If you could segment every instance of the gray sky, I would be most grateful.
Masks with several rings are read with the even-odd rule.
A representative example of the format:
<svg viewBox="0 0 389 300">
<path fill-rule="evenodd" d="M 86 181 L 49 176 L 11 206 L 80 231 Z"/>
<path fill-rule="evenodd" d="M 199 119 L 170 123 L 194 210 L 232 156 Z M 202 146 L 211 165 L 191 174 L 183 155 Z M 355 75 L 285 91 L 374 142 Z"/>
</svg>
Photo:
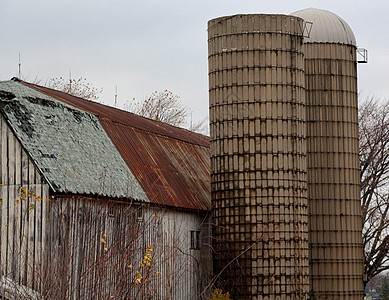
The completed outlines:
<svg viewBox="0 0 389 300">
<path fill-rule="evenodd" d="M 367 48 L 369 52 L 369 64 L 359 64 L 359 89 L 365 97 L 372 96 L 389 99 L 389 84 L 387 75 L 389 66 L 389 35 L 386 31 L 389 27 L 389 0 L 359 0 L 263 1 L 202 1 L 177 1 L 89 0 L 0 0 L 0 80 L 7 80 L 14 76 L 18 76 L 18 54 L 21 53 L 22 67 L 22 78 L 28 81 L 33 81 L 38 78 L 44 81 L 54 77 L 68 78 L 70 69 L 73 78 L 85 77 L 97 87 L 102 87 L 104 91 L 100 98 L 102 102 L 113 105 L 116 84 L 118 88 L 118 103 L 122 108 L 127 101 L 133 98 L 142 99 L 154 91 L 168 89 L 180 96 L 184 104 L 193 110 L 193 120 L 203 120 L 208 114 L 207 35 L 207 21 L 213 18 L 228 15 L 246 13 L 267 13 L 288 14 L 294 11 L 310 7 L 326 9 L 339 15 L 350 25 L 354 32 L 359 47 Z"/>
</svg>

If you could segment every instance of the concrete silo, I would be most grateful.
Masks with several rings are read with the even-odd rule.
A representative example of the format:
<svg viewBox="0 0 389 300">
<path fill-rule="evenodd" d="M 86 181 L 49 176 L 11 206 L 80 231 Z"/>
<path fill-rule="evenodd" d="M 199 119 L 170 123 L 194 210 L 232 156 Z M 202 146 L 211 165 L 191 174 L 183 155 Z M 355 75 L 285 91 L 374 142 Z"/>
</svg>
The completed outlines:
<svg viewBox="0 0 389 300">
<path fill-rule="evenodd" d="M 302 37 L 303 22 L 300 18 L 282 15 L 235 15 L 211 20 L 208 25 L 210 118 L 211 144 L 211 176 L 215 247 L 214 267 L 223 289 L 230 292 L 234 299 L 304 299 L 309 289 L 308 260 L 308 226 L 306 162 L 306 121 L 304 63 Z"/>
<path fill-rule="evenodd" d="M 358 146 L 357 76 L 356 41 L 353 32 L 345 21 L 331 12 L 317 9 L 307 9 L 291 14 L 313 23 L 310 37 L 304 40 L 306 96 L 307 113 L 308 186 L 310 237 L 310 286 L 315 295 L 327 299 L 363 299 L 363 291 L 362 274 L 363 270 L 362 231 L 360 196 L 360 180 Z"/>
</svg>

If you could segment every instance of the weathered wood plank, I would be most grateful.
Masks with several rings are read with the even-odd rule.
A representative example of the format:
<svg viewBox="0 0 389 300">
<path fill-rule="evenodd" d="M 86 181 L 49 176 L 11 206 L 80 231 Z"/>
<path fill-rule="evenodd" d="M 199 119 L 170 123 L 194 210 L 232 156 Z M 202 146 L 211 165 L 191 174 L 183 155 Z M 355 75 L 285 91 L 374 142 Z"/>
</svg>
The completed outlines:
<svg viewBox="0 0 389 300">
<path fill-rule="evenodd" d="M 8 173 L 8 184 L 10 185 L 14 185 L 15 183 L 15 174 L 16 170 L 15 169 L 15 139 L 12 132 L 9 129 L 7 132 L 7 141 L 8 145 L 7 154 L 8 163 L 7 161 Z"/>
<path fill-rule="evenodd" d="M 50 242 L 51 242 L 49 238 L 50 234 L 50 226 L 48 226 L 49 218 L 49 214 L 48 210 L 49 202 L 46 200 L 50 199 L 49 190 L 49 189 L 48 185 L 41 184 L 40 187 L 40 192 L 41 198 L 40 203 L 39 203 L 42 208 L 42 250 L 41 248 L 42 254 L 42 261 L 43 267 L 48 265 L 48 255 L 50 247 Z"/>
<path fill-rule="evenodd" d="M 8 272 L 8 267 L 7 263 L 8 259 L 8 231 L 9 229 L 8 224 L 9 202 L 8 200 L 9 196 L 8 186 L 5 185 L 2 189 L 2 195 L 3 203 L 1 206 L 1 243 L 1 267 L 3 274 L 7 274 Z"/>
<path fill-rule="evenodd" d="M 8 216 L 8 223 L 7 225 L 8 229 L 7 252 L 8 250 L 7 265 L 8 265 L 7 270 L 6 276 L 11 278 L 14 279 L 15 277 L 15 271 L 16 271 L 14 266 L 16 258 L 15 249 L 15 237 L 14 239 L 15 231 L 15 199 L 14 186 L 12 185 L 10 186 L 9 187 L 9 196 L 8 205 L 9 209 Z"/>
<path fill-rule="evenodd" d="M 1 115 L 1 121 L 2 125 L 1 132 L 1 156 L 2 154 L 1 161 L 1 183 L 5 185 L 8 185 L 8 137 L 7 139 L 8 133 L 8 128 L 3 117 Z"/>
<path fill-rule="evenodd" d="M 20 201 L 21 209 L 21 252 L 21 281 L 20 283 L 26 286 L 28 285 L 28 275 L 29 255 L 28 246 L 29 224 L 28 207 L 28 203 L 27 199 Z M 18 158 L 18 162 L 20 166 L 20 177 L 17 181 L 17 185 L 19 188 L 28 186 L 28 157 L 24 149 L 21 148 L 19 142 L 18 144 L 20 148 L 20 157 Z"/>
</svg>

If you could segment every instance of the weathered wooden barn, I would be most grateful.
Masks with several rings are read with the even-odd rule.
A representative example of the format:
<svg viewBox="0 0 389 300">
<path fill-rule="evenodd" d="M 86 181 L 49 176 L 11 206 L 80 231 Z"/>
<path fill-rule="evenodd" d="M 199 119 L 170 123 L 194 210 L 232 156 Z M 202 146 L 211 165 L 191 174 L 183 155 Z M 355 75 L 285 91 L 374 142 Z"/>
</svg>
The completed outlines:
<svg viewBox="0 0 389 300">
<path fill-rule="evenodd" d="M 1 187 L 0 218 L 1 294 L 7 298 L 92 299 L 195 299 L 200 297 L 212 268 L 209 221 L 210 201 L 210 161 L 208 137 L 141 117 L 121 110 L 75 97 L 58 91 L 14 79 L 0 83 L 1 169 L 0 177 Z"/>
</svg>

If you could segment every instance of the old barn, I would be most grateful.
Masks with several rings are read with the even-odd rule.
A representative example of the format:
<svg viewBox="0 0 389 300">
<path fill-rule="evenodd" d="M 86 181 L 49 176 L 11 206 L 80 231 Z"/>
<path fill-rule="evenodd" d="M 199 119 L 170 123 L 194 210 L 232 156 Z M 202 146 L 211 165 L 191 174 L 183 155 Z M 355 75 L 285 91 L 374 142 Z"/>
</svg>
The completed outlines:
<svg viewBox="0 0 389 300">
<path fill-rule="evenodd" d="M 1 168 L 0 243 L 2 293 L 6 298 L 94 299 L 121 299 L 128 298 L 159 299 L 194 299 L 202 293 L 211 270 L 209 215 L 210 207 L 210 161 L 208 137 L 141 117 L 121 110 L 72 96 L 58 91 L 14 79 L 0 83 Z"/>
</svg>

